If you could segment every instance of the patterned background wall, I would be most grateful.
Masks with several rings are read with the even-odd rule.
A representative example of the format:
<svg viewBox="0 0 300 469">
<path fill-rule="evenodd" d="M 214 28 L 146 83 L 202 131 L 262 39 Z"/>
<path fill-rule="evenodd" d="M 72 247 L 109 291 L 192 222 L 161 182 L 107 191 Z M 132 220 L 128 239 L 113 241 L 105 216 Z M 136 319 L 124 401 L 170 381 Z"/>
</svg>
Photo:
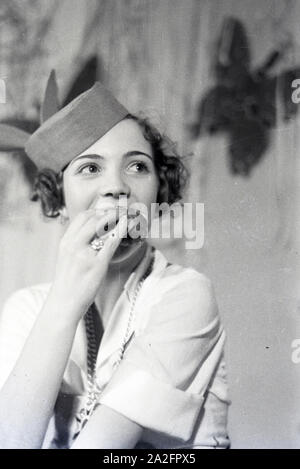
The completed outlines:
<svg viewBox="0 0 300 469">
<path fill-rule="evenodd" d="M 56 68 L 62 100 L 76 74 L 88 58 L 97 53 L 99 61 L 99 76 L 132 112 L 142 110 L 177 141 L 180 150 L 187 155 L 192 178 L 184 200 L 205 202 L 205 246 L 199 251 L 185 250 L 183 242 L 177 240 L 160 244 L 170 260 L 192 266 L 208 274 L 214 282 L 221 312 L 228 331 L 227 357 L 231 387 L 230 431 L 234 447 L 296 447 L 300 442 L 300 414 L 297 398 L 300 382 L 300 367 L 291 362 L 291 343 L 299 334 L 297 306 L 299 298 L 296 281 L 299 262 L 299 177 L 299 133 L 297 120 L 280 125 L 273 133 L 269 150 L 250 178 L 233 177 L 228 170 L 227 148 L 228 142 L 224 136 L 201 138 L 193 142 L 187 129 L 195 118 L 199 99 L 213 83 L 212 69 L 213 47 L 226 15 L 234 15 L 243 21 L 248 31 L 254 64 L 259 64 L 272 49 L 286 39 L 291 40 L 291 47 L 279 67 L 290 67 L 300 64 L 299 32 L 300 2 L 295 0 L 88 0 L 70 0 L 2 0 L 0 7 L 0 78 L 5 80 L 7 91 L 6 104 L 0 104 L 0 119 L 17 115 L 36 118 L 45 83 L 51 68 Z M 54 267 L 57 244 L 63 228 L 55 221 L 44 221 L 38 207 L 29 200 L 29 189 L 24 178 L 18 158 L 2 153 L 0 157 L 0 303 L 16 288 L 51 279 Z"/>
</svg>

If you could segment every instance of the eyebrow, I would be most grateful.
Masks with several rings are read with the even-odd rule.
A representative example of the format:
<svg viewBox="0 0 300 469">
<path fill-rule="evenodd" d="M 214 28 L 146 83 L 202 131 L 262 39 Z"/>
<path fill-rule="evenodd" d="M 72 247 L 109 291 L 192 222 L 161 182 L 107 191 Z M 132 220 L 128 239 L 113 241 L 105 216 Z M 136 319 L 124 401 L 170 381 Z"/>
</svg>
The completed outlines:
<svg viewBox="0 0 300 469">
<path fill-rule="evenodd" d="M 122 156 L 126 158 L 133 156 L 142 155 L 146 156 L 147 157 L 152 161 L 152 156 L 144 152 L 136 150 L 133 151 L 129 151 L 123 154 Z M 95 159 L 105 159 L 104 156 L 103 156 L 99 154 L 87 154 L 76 157 L 72 162 L 73 163 L 74 163 L 79 160 L 84 158 Z"/>
</svg>

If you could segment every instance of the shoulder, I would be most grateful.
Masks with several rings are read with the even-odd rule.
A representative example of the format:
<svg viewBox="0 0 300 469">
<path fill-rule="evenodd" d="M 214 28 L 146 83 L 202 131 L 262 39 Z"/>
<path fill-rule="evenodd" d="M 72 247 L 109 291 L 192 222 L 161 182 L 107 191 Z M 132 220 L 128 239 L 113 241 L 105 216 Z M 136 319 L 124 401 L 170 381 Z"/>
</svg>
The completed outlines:
<svg viewBox="0 0 300 469">
<path fill-rule="evenodd" d="M 168 263 L 166 259 L 160 251 L 156 250 L 154 270 L 153 273 L 159 282 L 162 289 L 169 290 L 180 288 L 188 288 L 191 292 L 193 289 L 196 293 L 200 287 L 202 292 L 207 291 L 212 292 L 213 289 L 211 280 L 204 274 L 191 267 L 185 267 L 181 265 Z"/>
<path fill-rule="evenodd" d="M 2 320 L 4 320 L 8 317 L 27 314 L 26 315 L 33 318 L 38 314 L 45 301 L 51 286 L 51 283 L 42 283 L 19 289 L 13 292 L 6 300 L 3 307 L 1 315 Z"/>
<path fill-rule="evenodd" d="M 153 280 L 149 284 L 149 293 L 153 314 L 152 316 L 160 321 L 163 319 L 178 320 L 180 317 L 185 324 L 189 324 L 191 328 L 195 326 L 200 327 L 204 327 L 209 323 L 219 317 L 217 303 L 214 288 L 210 279 L 204 274 L 192 268 L 186 267 L 176 264 L 170 264 L 166 263 L 161 269 L 154 270 Z"/>
<path fill-rule="evenodd" d="M 177 264 L 168 265 L 162 274 L 160 284 L 162 288 L 171 291 L 176 291 L 178 295 L 178 293 L 188 293 L 193 296 L 196 295 L 197 297 L 205 295 L 205 296 L 209 296 L 213 294 L 213 286 L 211 280 L 204 274 L 192 268 L 188 268 Z"/>
</svg>

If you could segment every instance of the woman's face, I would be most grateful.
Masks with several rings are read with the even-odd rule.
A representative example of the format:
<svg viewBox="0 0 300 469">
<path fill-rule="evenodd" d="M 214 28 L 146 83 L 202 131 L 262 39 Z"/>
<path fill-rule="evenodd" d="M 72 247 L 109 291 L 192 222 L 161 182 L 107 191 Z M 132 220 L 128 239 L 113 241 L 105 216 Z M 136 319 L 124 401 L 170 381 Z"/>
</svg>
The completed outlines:
<svg viewBox="0 0 300 469">
<path fill-rule="evenodd" d="M 63 173 L 63 185 L 65 205 L 70 222 L 80 212 L 96 206 L 98 213 L 112 209 L 119 205 L 121 199 L 126 202 L 129 209 L 132 204 L 142 203 L 151 214 L 151 203 L 156 203 L 159 186 L 159 180 L 155 168 L 151 145 L 144 137 L 138 124 L 133 119 L 126 119 L 120 122 L 86 150 L 72 160 Z M 141 241 L 122 241 L 113 258 L 115 262 L 127 258 L 141 246 Z"/>
</svg>

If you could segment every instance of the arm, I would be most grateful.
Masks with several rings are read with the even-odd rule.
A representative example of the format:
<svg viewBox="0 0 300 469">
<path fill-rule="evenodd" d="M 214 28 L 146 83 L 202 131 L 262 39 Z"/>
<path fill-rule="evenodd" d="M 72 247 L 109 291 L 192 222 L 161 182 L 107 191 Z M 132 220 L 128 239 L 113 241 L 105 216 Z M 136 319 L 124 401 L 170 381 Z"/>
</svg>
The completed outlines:
<svg viewBox="0 0 300 469">
<path fill-rule="evenodd" d="M 83 315 L 93 301 L 105 274 L 109 263 L 120 241 L 127 230 L 127 219 L 119 223 L 112 231 L 112 236 L 107 239 L 102 250 L 98 252 L 93 251 L 89 245 L 94 236 L 97 225 L 97 219 L 95 211 L 87 211 L 81 213 L 73 220 L 61 241 L 60 245 L 55 277 L 50 294 L 29 335 L 12 372 L 5 383 L 0 393 L 0 447 L 5 448 L 40 448 L 43 441 L 59 390 L 78 324 Z M 101 220 L 102 226 L 106 223 L 109 216 Z M 10 320 L 14 328 L 13 316 Z"/>
<path fill-rule="evenodd" d="M 26 342 L 21 355 L 0 393 L 0 448 L 40 448 L 51 416 L 75 335 L 77 326 L 75 322 L 71 323 L 65 320 L 68 315 L 67 307 L 60 303 L 49 297 L 34 326 Z"/>
<path fill-rule="evenodd" d="M 100 405 L 95 410 L 90 419 L 77 438 L 71 449 L 123 449 L 134 448 L 140 439 L 142 434 L 143 428 L 139 425 L 121 414 L 104 405 Z"/>
</svg>

